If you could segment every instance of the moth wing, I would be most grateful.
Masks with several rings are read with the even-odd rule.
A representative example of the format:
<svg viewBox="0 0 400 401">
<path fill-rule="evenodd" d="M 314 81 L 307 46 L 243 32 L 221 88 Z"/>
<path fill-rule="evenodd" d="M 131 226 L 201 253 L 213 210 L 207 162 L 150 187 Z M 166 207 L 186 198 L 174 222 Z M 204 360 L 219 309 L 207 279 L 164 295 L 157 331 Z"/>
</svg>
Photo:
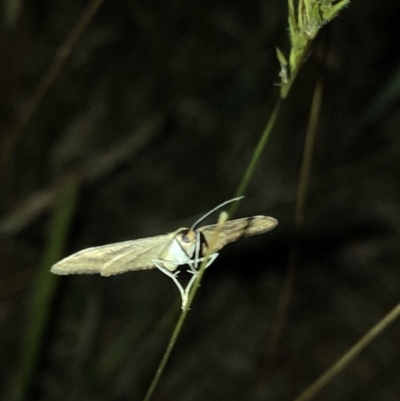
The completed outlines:
<svg viewBox="0 0 400 401">
<path fill-rule="evenodd" d="M 150 269 L 155 267 L 153 261 L 154 259 L 158 259 L 165 249 L 171 242 L 175 233 L 168 235 L 164 235 L 133 241 L 132 248 L 127 250 L 127 252 L 123 252 L 122 254 L 111 259 L 104 264 L 101 271 L 101 275 L 108 276 L 123 273 L 128 271 Z"/>
<path fill-rule="evenodd" d="M 152 260 L 157 258 L 158 254 L 167 244 L 171 235 L 163 235 L 141 239 L 128 241 L 84 249 L 63 259 L 51 267 L 51 272 L 58 275 L 81 274 L 99 274 L 106 276 L 117 274 L 132 270 L 136 270 L 149 269 L 154 267 Z"/>
<path fill-rule="evenodd" d="M 278 223 L 277 219 L 267 216 L 255 216 L 233 220 L 229 220 L 222 226 L 220 234 L 214 249 L 216 251 L 220 250 L 227 244 L 249 236 L 265 233 L 275 228 Z M 204 236 L 208 244 L 210 244 L 217 225 L 212 225 L 201 227 L 199 230 Z"/>
</svg>

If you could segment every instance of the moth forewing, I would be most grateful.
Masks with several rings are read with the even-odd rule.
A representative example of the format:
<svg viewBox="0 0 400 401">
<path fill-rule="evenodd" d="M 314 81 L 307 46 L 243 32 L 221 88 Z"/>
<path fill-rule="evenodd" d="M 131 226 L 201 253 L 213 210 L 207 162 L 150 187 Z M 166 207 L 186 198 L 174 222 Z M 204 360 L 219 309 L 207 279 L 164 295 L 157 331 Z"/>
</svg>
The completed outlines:
<svg viewBox="0 0 400 401">
<path fill-rule="evenodd" d="M 217 243 L 215 245 L 214 250 L 217 251 L 221 249 L 227 244 L 249 236 L 265 233 L 275 228 L 278 223 L 277 219 L 267 216 L 255 216 L 227 221 L 222 227 Z M 207 244 L 210 242 L 217 225 L 211 225 L 200 228 L 199 230 L 204 236 Z"/>
<path fill-rule="evenodd" d="M 78 274 L 90 274 L 101 273 L 105 263 L 117 255 L 122 254 L 128 249 L 130 249 L 132 245 L 135 241 L 128 241 L 124 242 L 89 248 L 82 250 L 63 259 L 51 267 L 51 272 L 59 275 Z"/>
<path fill-rule="evenodd" d="M 117 243 L 85 249 L 70 256 L 58 262 L 51 268 L 51 272 L 58 275 L 79 274 L 100 274 L 103 276 L 108 276 L 123 273 L 127 271 L 147 269 L 154 268 L 153 259 L 159 258 L 161 253 L 168 249 L 177 232 L 169 234 L 141 239 Z"/>
<path fill-rule="evenodd" d="M 109 276 L 123 273 L 129 271 L 149 269 L 154 268 L 153 259 L 158 257 L 165 247 L 168 247 L 172 239 L 171 234 L 153 237 L 152 237 L 131 241 L 131 247 L 127 248 L 117 255 L 105 261 L 100 273 L 103 276 Z"/>
</svg>

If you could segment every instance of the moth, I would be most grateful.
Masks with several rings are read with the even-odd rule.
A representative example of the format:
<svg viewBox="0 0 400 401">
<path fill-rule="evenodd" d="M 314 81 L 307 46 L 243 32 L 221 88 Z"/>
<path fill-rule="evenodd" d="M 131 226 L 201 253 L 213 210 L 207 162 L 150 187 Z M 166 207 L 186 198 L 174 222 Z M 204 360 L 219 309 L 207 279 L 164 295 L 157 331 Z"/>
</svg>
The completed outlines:
<svg viewBox="0 0 400 401">
<path fill-rule="evenodd" d="M 185 307 L 190 289 L 198 273 L 199 263 L 203 261 L 217 226 L 216 224 L 197 228 L 197 225 L 214 212 L 227 204 L 243 198 L 239 197 L 225 202 L 213 209 L 194 223 L 191 228 L 182 227 L 168 234 L 117 243 L 85 249 L 63 259 L 51 267 L 51 272 L 58 275 L 81 274 L 99 274 L 103 276 L 109 276 L 131 271 L 157 268 L 172 279 L 178 287 L 182 297 L 182 308 Z M 243 237 L 264 233 L 273 229 L 278 223 L 276 219 L 266 216 L 255 216 L 227 221 L 222 225 L 216 242 L 213 246 L 213 251 L 206 263 L 206 267 L 212 264 L 218 255 L 218 251 L 226 245 Z M 178 267 L 185 264 L 189 265 L 189 273 L 194 274 L 185 289 L 181 285 L 177 279 L 178 273 Z"/>
</svg>

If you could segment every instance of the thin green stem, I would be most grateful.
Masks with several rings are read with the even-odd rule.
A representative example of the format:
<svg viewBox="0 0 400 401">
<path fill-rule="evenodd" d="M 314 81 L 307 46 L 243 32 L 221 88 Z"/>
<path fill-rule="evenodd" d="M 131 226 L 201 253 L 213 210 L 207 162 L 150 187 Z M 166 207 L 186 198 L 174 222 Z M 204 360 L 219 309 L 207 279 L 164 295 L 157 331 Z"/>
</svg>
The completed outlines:
<svg viewBox="0 0 400 401">
<path fill-rule="evenodd" d="M 321 78 L 317 83 L 314 92 L 306 135 L 301 167 L 299 177 L 299 181 L 296 199 L 294 218 L 295 227 L 298 228 L 303 224 L 304 218 L 305 206 L 310 178 L 316 134 L 322 100 L 323 90 L 323 81 Z M 276 314 L 271 331 L 267 346 L 267 357 L 271 362 L 275 357 L 278 350 L 280 340 L 284 328 L 289 307 L 293 291 L 297 261 L 299 250 L 297 244 L 292 244 L 289 252 L 288 263 L 288 267 L 279 298 Z"/>
<path fill-rule="evenodd" d="M 61 258 L 68 233 L 75 209 L 78 187 L 75 181 L 71 180 L 60 190 L 60 199 L 55 208 L 51 230 L 48 238 L 48 242 L 41 267 L 38 275 L 32 302 L 31 319 L 27 328 L 27 332 L 22 349 L 20 368 L 11 391 L 11 395 L 10 399 L 13 401 L 21 401 L 27 398 L 27 394 L 30 387 L 40 351 L 43 335 L 48 323 L 51 302 L 55 293 L 57 280 L 49 271 L 51 265 Z"/>
<path fill-rule="evenodd" d="M 277 102 L 270 116 L 267 124 L 254 151 L 249 164 L 238 186 L 235 197 L 243 196 L 252 176 L 274 126 L 284 100 L 287 96 L 308 53 L 312 40 L 310 39 L 298 43 L 304 43 L 304 45 L 296 48 L 295 60 L 297 63 L 291 63 L 292 70 L 289 82 L 282 83 L 281 92 L 281 96 Z M 151 398 L 163 372 L 172 351 L 175 345 L 179 334 L 186 318 L 187 313 L 199 287 L 205 268 L 213 247 L 210 245 L 209 251 L 204 259 L 192 289 L 190 292 L 188 301 L 186 306 L 183 310 L 176 325 L 167 348 L 147 393 L 143 401 L 149 401 Z M 297 35 L 293 35 L 298 27 L 297 25 L 302 17 L 301 8 L 299 8 L 300 15 L 298 19 L 295 18 L 295 9 L 293 0 L 288 0 L 289 8 L 289 23 L 291 31 L 292 47 Z M 233 216 L 237 210 L 238 202 L 234 202 L 229 210 L 229 215 Z M 221 217 L 214 236 L 212 244 L 216 243 L 218 236 L 222 219 Z M 286 72 L 286 61 L 282 67 Z M 281 55 L 281 62 L 285 58 Z M 306 193 L 306 186 L 303 193 Z M 317 33 L 318 29 L 313 34 Z"/>
<path fill-rule="evenodd" d="M 307 129 L 302 161 L 300 172 L 298 189 L 297 194 L 297 200 L 295 208 L 295 225 L 298 227 L 303 224 L 305 211 L 305 203 L 307 196 L 311 173 L 311 169 L 315 144 L 315 140 L 317 131 L 317 127 L 321 108 L 324 85 L 323 79 L 319 79 L 315 88 L 311 108 L 309 123 Z"/>
<path fill-rule="evenodd" d="M 172 351 L 176 344 L 177 340 L 182 328 L 188 312 L 190 308 L 186 307 L 182 311 L 179 318 L 177 323 L 175 326 L 166 350 L 154 376 L 152 381 L 146 394 L 143 401 L 149 401 L 152 397 L 162 375 L 164 371 L 166 365 L 170 357 Z M 188 305 L 192 302 L 189 298 Z"/>
<path fill-rule="evenodd" d="M 210 242 L 208 250 L 200 267 L 199 272 L 191 290 L 189 296 L 188 301 L 185 307 L 182 311 L 172 334 L 165 352 L 143 401 L 150 401 L 158 384 L 173 349 L 174 348 L 184 323 L 200 284 L 205 271 L 206 265 L 210 257 L 214 252 L 215 247 L 219 237 L 222 226 L 229 216 L 226 212 L 222 212 L 218 221 L 216 229 Z"/>
</svg>

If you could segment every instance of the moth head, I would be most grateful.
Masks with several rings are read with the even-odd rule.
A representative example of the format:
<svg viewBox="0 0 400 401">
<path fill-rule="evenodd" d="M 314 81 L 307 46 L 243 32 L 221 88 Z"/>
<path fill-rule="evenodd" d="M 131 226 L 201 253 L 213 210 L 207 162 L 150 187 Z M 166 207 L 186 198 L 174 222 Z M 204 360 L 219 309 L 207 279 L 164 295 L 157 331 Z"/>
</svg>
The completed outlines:
<svg viewBox="0 0 400 401">
<path fill-rule="evenodd" d="M 184 252 L 185 252 L 187 256 L 191 258 L 193 256 L 198 238 L 198 235 L 196 231 L 187 228 L 183 228 L 176 234 L 175 238 Z"/>
<path fill-rule="evenodd" d="M 243 198 L 243 196 L 229 200 L 219 205 L 207 213 L 199 219 L 190 228 L 182 228 L 178 230 L 174 233 L 174 238 L 181 250 L 185 253 L 187 257 L 192 258 L 195 256 L 195 252 L 199 257 L 203 257 L 205 255 L 208 246 L 207 239 L 203 233 L 201 228 L 199 229 L 197 228 L 199 224 L 203 221 L 210 215 L 224 206 L 232 202 L 237 201 Z"/>
<path fill-rule="evenodd" d="M 193 242 L 197 240 L 197 238 L 196 231 L 189 229 L 181 229 L 183 230 L 178 233 L 179 240 L 183 243 L 186 244 L 194 243 Z"/>
<path fill-rule="evenodd" d="M 181 228 L 177 233 L 175 237 L 176 241 L 178 242 L 180 247 L 185 253 L 189 258 L 194 258 L 196 251 L 196 246 L 198 246 L 199 257 L 203 257 L 207 250 L 207 242 L 205 237 L 203 233 L 199 230 L 194 230 L 186 228 Z"/>
</svg>

